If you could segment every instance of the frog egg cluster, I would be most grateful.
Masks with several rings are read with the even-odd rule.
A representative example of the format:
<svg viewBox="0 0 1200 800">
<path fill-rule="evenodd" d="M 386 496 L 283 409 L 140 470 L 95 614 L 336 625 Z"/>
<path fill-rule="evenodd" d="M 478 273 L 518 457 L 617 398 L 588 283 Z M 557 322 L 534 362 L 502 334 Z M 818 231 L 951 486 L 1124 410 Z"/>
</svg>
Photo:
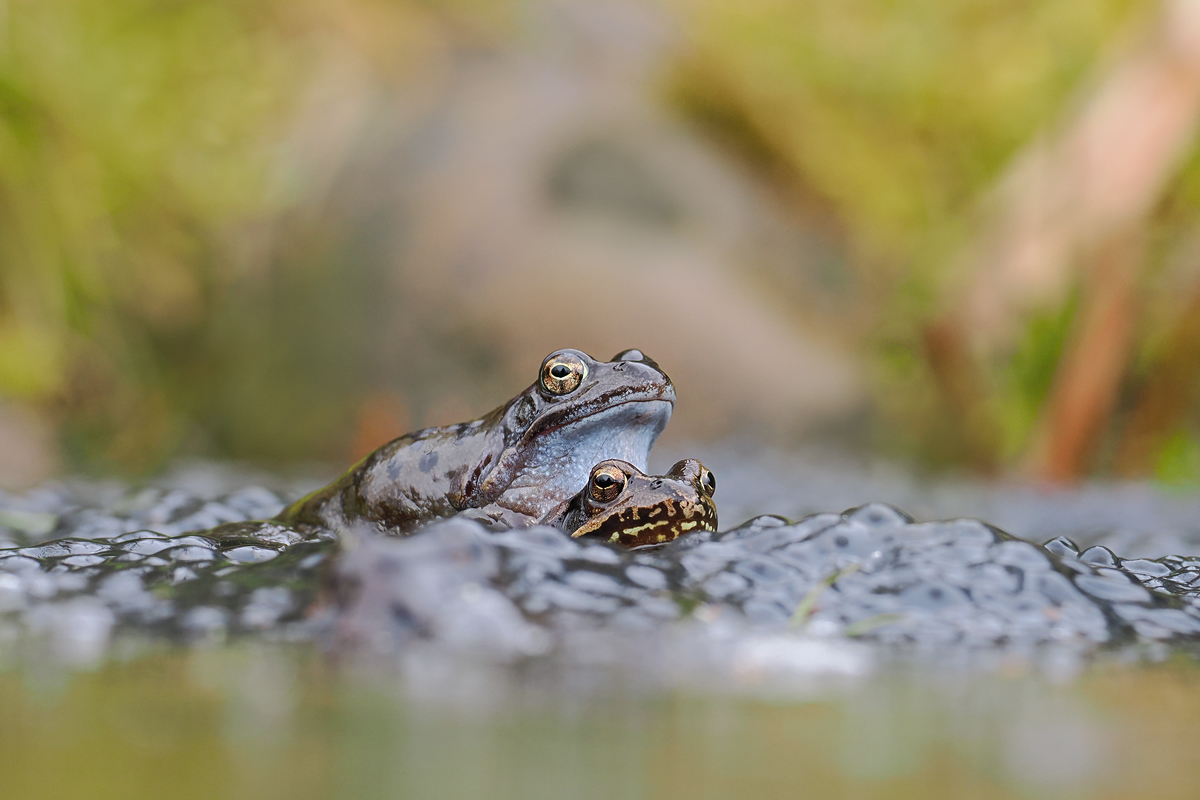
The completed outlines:
<svg viewBox="0 0 1200 800">
<path fill-rule="evenodd" d="M 75 484 L 52 484 L 23 495 L 13 495 L 0 491 L 0 548 L 9 548 L 51 539 L 66 538 L 103 540 L 138 531 L 150 531 L 167 537 L 207 529 L 223 524 L 273 517 L 284 507 L 286 501 L 279 494 L 258 486 L 245 487 L 210 499 L 182 489 L 150 487 L 130 494 L 119 485 L 79 483 Z"/>
<path fill-rule="evenodd" d="M 85 663 L 101 656 L 113 633 L 124 629 L 147 635 L 191 639 L 254 631 L 287 636 L 290 629 L 307 625 L 304 613 L 317 587 L 317 572 L 332 546 L 332 535 L 313 539 L 269 523 L 236 523 L 277 513 L 284 501 L 275 493 L 257 487 L 241 489 L 216 498 L 204 498 L 176 489 L 148 489 L 129 495 L 89 485 L 80 490 L 61 486 L 41 489 L 23 497 L 0 496 L 0 554 L 0 639 L 27 633 L 47 640 L 56 654 L 68 662 Z"/>
<path fill-rule="evenodd" d="M 546 527 L 491 535 L 465 519 L 441 523 L 409 541 L 365 538 L 337 568 L 342 582 L 357 587 L 344 610 L 342 634 L 377 649 L 402 649 L 413 641 L 436 639 L 473 653 L 490 652 L 506 659 L 543 653 L 553 643 L 567 647 L 583 631 L 658 632 L 677 620 L 739 630 L 741 637 L 793 631 L 846 636 L 905 647 L 981 647 L 1026 650 L 1051 645 L 1087 651 L 1108 643 L 1193 638 L 1200 632 L 1200 557 L 1121 561 L 1102 547 L 1080 552 L 1064 539 L 1043 547 L 1010 536 L 973 519 L 918 524 L 890 506 L 875 504 L 843 514 L 822 514 L 795 523 L 763 516 L 724 534 L 687 536 L 662 549 L 628 553 L 600 544 L 585 544 Z"/>
<path fill-rule="evenodd" d="M 548 527 L 493 534 L 467 518 L 440 522 L 411 538 L 394 539 L 352 530 L 306 537 L 272 523 L 246 521 L 276 514 L 284 499 L 264 489 L 245 489 L 208 499 L 175 489 L 150 489 L 130 495 L 43 490 L 18 499 L 0 495 L 0 598 L 0 636 L 42 636 L 67 661 L 99 658 L 115 632 L 192 640 L 243 634 L 324 642 L 390 653 L 430 646 L 503 662 L 554 654 L 625 653 L 620 642 L 668 641 L 682 631 L 700 631 L 727 650 L 752 645 L 778 649 L 778 636 L 799 642 L 802 634 L 913 647 L 1034 649 L 1051 644 L 1085 652 L 1124 641 L 1188 641 L 1200 635 L 1200 558 L 1183 556 L 1122 560 L 1102 546 L 1081 550 L 1063 537 L 1038 546 L 971 519 L 919 524 L 890 506 L 875 503 L 843 514 L 818 514 L 797 522 L 761 516 L 728 532 L 685 536 L 665 547 L 630 552 L 605 544 L 576 540 Z"/>
<path fill-rule="evenodd" d="M 1100 546 L 1081 553 L 1066 539 L 1058 539 L 1048 548 L 1018 539 L 973 519 L 918 524 L 889 505 L 871 504 L 843 515 L 821 514 L 791 525 L 772 517 L 761 518 L 693 547 L 679 557 L 689 585 L 698 586 L 707 601 L 735 604 L 748 618 L 765 625 L 800 622 L 819 630 L 847 632 L 889 644 L 999 646 L 1024 647 L 1048 643 L 1098 644 L 1138 637 L 1163 640 L 1200 634 L 1200 595 L 1186 581 L 1200 559 L 1173 557 L 1123 562 Z M 794 618 L 802 603 L 808 610 L 805 621 Z"/>
<path fill-rule="evenodd" d="M 304 612 L 317 587 L 317 570 L 332 546 L 330 541 L 292 539 L 251 545 L 236 541 L 224 543 L 201 535 L 165 536 L 141 530 L 104 540 L 61 539 L 42 545 L 0 551 L 0 618 L 36 634 L 46 634 L 70 660 L 80 660 L 106 642 L 113 628 L 127 628 L 150 634 L 191 638 L 284 628 L 290 624 L 304 625 Z"/>
</svg>

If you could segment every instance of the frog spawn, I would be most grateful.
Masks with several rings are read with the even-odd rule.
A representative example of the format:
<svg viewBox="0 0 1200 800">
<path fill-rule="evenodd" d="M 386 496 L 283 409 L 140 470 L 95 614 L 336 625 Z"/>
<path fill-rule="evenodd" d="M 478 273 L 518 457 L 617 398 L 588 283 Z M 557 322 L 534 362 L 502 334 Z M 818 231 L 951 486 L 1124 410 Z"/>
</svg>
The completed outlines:
<svg viewBox="0 0 1200 800">
<path fill-rule="evenodd" d="M 152 487 L 130 493 L 106 484 L 51 485 L 17 497 L 0 491 L 0 549 L 58 538 L 107 539 L 139 531 L 168 536 L 208 529 L 224 524 L 272 517 L 284 507 L 285 501 L 280 495 L 262 487 L 250 486 L 208 498 L 181 489 Z"/>
<path fill-rule="evenodd" d="M 746 639 L 760 633 L 842 634 L 880 643 L 921 647 L 957 646 L 1025 649 L 1060 644 L 1083 651 L 1122 641 L 1190 639 L 1200 634 L 1200 557 L 1121 560 L 1103 547 L 1080 551 L 1064 538 L 1037 547 L 971 519 L 919 524 L 885 504 L 874 504 L 843 514 L 821 514 L 793 523 L 778 517 L 760 517 L 725 533 L 688 535 L 663 548 L 634 551 L 574 540 L 548 527 L 494 534 L 466 519 L 441 522 L 409 540 L 345 533 L 345 553 L 335 560 L 332 535 L 308 540 L 270 522 L 174 536 L 133 529 L 98 538 L 73 537 L 0 550 L 0 628 L 48 636 L 65 657 L 78 660 L 101 651 L 113 631 L 191 639 L 245 633 L 287 638 L 317 638 L 374 650 L 399 650 L 423 643 L 505 661 L 582 648 L 581 636 L 661 633 L 695 625 Z M 109 529 L 135 526 L 156 514 L 173 534 L 204 512 L 231 523 L 239 515 L 229 498 L 189 501 L 167 491 L 108 518 Z M 81 507 L 58 510 L 56 532 L 96 532 L 95 515 Z M 336 592 L 314 613 L 324 570 L 332 560 Z M 259 493 L 259 506 L 283 505 L 272 493 Z"/>
<path fill-rule="evenodd" d="M 1200 557 L 1134 561 L 1132 570 L 1117 560 L 1097 566 L 1060 540 L 1050 549 L 1019 540 L 972 519 L 918 524 L 891 507 L 875 504 L 842 515 L 822 514 L 795 523 L 764 516 L 723 534 L 688 536 L 658 550 L 625 553 L 602 545 L 584 545 L 544 528 L 485 536 L 463 521 L 445 523 L 428 532 L 419 550 L 404 542 L 373 540 L 357 559 L 341 564 L 371 599 L 349 603 L 345 617 L 356 630 L 371 630 L 378 643 L 391 628 L 393 646 L 441 629 L 464 609 L 413 591 L 404 575 L 435 572 L 447 564 L 444 582 L 469 595 L 488 590 L 524 613 L 508 617 L 537 623 L 562 641 L 581 630 L 649 631 L 684 617 L 704 623 L 734 624 L 742 630 L 842 634 L 892 645 L 1027 648 L 1058 644 L 1086 651 L 1104 644 L 1142 639 L 1163 640 L 1200 635 L 1200 592 L 1180 581 L 1200 574 Z"/>
<path fill-rule="evenodd" d="M 819 515 L 789 526 L 776 518 L 761 518 L 719 536 L 714 544 L 741 552 L 724 564 L 700 547 L 680 558 L 692 580 L 700 582 L 706 596 L 739 606 L 747 617 L 767 626 L 791 620 L 817 630 L 848 633 L 890 644 L 1026 647 L 1057 642 L 1089 646 L 1132 638 L 1164 639 L 1200 634 L 1200 596 L 1191 591 L 1153 592 L 1142 582 L 1147 575 L 1123 568 L 1118 559 L 1101 568 L 1084 560 L 1062 539 L 1053 551 L 1010 536 L 973 519 L 917 524 L 891 507 L 873 504 L 844 515 Z M 805 620 L 791 619 L 806 597 L 814 598 Z"/>
<path fill-rule="evenodd" d="M 89 660 L 115 627 L 174 638 L 207 638 L 233 633 L 269 631 L 276 636 L 290 636 L 290 628 L 304 626 L 304 613 L 318 587 L 317 571 L 333 542 L 316 540 L 250 545 L 238 542 L 222 543 L 200 535 L 169 537 L 139 531 L 107 540 L 59 540 L 42 546 L 0 551 L 0 617 L 21 620 L 28 632 L 46 634 L 69 660 Z"/>
</svg>

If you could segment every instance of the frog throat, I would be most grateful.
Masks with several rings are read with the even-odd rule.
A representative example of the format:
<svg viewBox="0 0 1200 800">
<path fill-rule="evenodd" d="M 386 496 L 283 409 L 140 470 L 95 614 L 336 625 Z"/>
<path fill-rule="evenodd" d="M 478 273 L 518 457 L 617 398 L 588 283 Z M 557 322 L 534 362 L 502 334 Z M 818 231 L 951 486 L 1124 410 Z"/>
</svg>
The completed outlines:
<svg viewBox="0 0 1200 800">
<path fill-rule="evenodd" d="M 674 403 L 667 399 L 639 399 L 619 404 L 559 426 L 543 428 L 523 438 L 521 445 L 506 448 L 481 486 L 480 499 L 535 518 L 578 492 L 586 484 L 592 467 L 601 460 L 616 459 L 627 461 L 641 470 L 645 470 L 650 448 L 668 422 Z"/>
</svg>

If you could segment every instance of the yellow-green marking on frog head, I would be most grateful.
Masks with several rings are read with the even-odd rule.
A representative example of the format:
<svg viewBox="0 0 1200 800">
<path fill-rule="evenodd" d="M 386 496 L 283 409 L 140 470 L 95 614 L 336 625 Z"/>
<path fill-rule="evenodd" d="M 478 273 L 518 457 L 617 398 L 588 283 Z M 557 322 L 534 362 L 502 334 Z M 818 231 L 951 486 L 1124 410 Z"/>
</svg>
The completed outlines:
<svg viewBox="0 0 1200 800">
<path fill-rule="evenodd" d="M 717 483 L 712 473 L 695 459 L 680 460 L 663 476 L 647 476 L 631 463 L 617 459 L 609 459 L 595 465 L 583 490 L 544 518 L 541 523 L 561 528 L 575 538 L 599 539 L 629 547 L 662 544 L 688 533 L 717 530 L 717 512 L 713 497 Z"/>
</svg>

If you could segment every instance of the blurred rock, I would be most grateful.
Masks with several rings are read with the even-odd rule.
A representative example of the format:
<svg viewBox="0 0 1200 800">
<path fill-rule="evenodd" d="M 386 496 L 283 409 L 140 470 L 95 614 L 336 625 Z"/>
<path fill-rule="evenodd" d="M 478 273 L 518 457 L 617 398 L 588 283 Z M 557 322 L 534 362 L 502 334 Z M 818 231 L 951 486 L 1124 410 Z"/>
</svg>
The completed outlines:
<svg viewBox="0 0 1200 800">
<path fill-rule="evenodd" d="M 669 51 L 668 34 L 642 13 L 618 5 L 556 6 L 527 54 L 501 55 L 462 67 L 461 87 L 446 99 L 443 147 L 426 161 L 415 185 L 407 260 L 398 267 L 401 291 L 414 291 L 468 318 L 502 346 L 507 368 L 523 378 L 543 354 L 563 345 L 579 346 L 604 357 L 629 345 L 643 348 L 662 363 L 677 383 L 688 413 L 677 415 L 674 431 L 708 435 L 748 422 L 775 432 L 803 430 L 855 410 L 862 400 L 862 380 L 853 357 L 798 320 L 800 307 L 755 285 L 751 271 L 761 260 L 783 259 L 795 270 L 812 273 L 829 247 L 819 230 L 803 230 L 801 221 L 783 218 L 764 189 L 734 163 L 669 116 L 652 92 L 660 59 Z"/>
<path fill-rule="evenodd" d="M 280 223 L 271 290 L 279 324 L 272 326 L 275 347 L 298 351 L 286 380 L 259 380 L 259 403 L 280 392 L 274 416 L 302 396 L 308 414 L 342 401 L 331 394 L 395 396 L 410 411 L 413 425 L 448 422 L 442 409 L 456 402 L 464 414 L 483 413 L 534 379 L 542 356 L 559 347 L 577 347 L 604 359 L 629 346 L 643 349 L 661 363 L 677 384 L 681 402 L 668 436 L 712 437 L 734 429 L 791 435 L 850 425 L 867 402 L 863 374 L 840 315 L 852 290 L 837 236 L 820 221 L 782 203 L 771 185 L 672 115 L 658 91 L 674 41 L 670 26 L 648 9 L 613 3 L 535 5 L 524 33 L 510 46 L 452 37 L 419 86 L 379 86 L 357 136 L 341 136 L 344 149 L 320 154 L 342 165 L 321 202 Z M 252 439 L 275 424 L 262 419 L 245 425 Z M 303 299 L 289 307 L 288 296 L 321 296 L 320 308 Z M 324 418 L 304 421 L 310 430 L 333 423 Z M 349 430 L 356 411 L 338 411 Z M 371 96 L 353 85 L 342 96 Z"/>
</svg>

